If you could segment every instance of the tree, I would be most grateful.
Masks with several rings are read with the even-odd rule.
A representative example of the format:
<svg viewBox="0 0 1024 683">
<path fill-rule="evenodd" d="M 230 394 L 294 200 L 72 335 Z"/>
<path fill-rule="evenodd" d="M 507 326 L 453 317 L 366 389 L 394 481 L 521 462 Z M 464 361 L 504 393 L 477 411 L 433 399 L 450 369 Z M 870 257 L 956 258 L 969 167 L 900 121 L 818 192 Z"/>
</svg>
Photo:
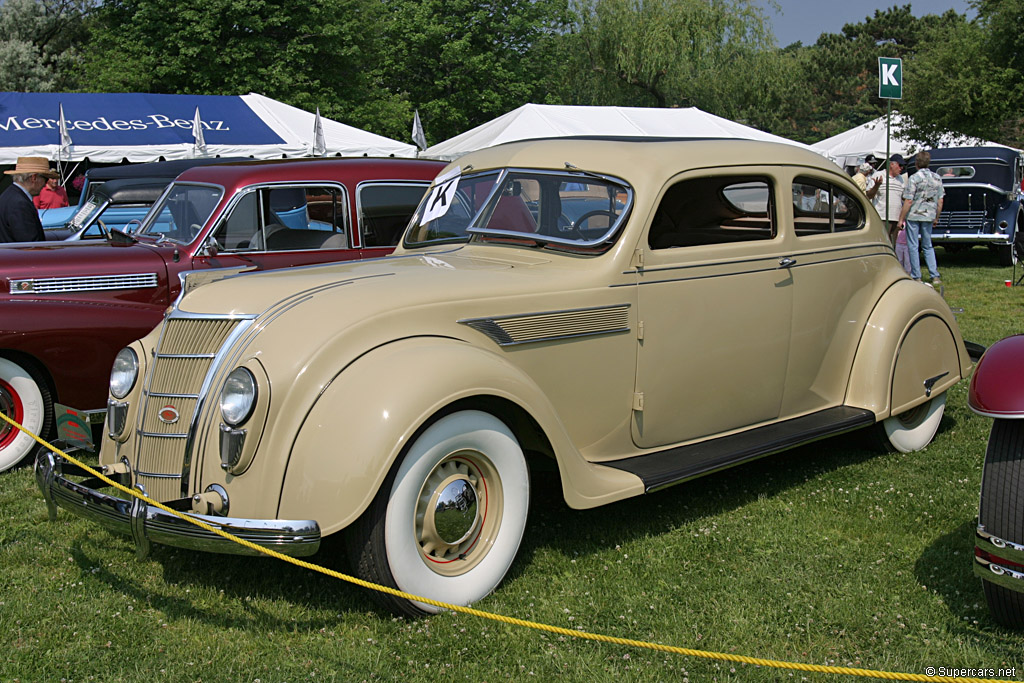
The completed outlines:
<svg viewBox="0 0 1024 683">
<path fill-rule="evenodd" d="M 0 34 L 5 38 L 0 44 L 0 90 L 48 92 L 64 88 L 74 81 L 73 67 L 83 19 L 91 6 L 92 2 L 69 0 L 7 0 L 0 4 Z"/>
<path fill-rule="evenodd" d="M 974 0 L 972 4 L 979 14 L 973 23 L 965 20 L 933 32 L 928 45 L 905 70 L 905 99 L 900 109 L 913 120 L 908 133 L 924 141 L 934 143 L 947 131 L 977 137 L 1019 147 L 1024 146 L 1024 55 L 1024 40 L 1019 31 L 1020 22 L 1024 20 L 1024 5 L 1018 0 Z"/>
<path fill-rule="evenodd" d="M 576 98 L 584 103 L 666 107 L 671 106 L 695 106 L 722 114 L 736 104 L 729 101 L 739 84 L 749 76 L 749 69 L 770 46 L 771 36 L 762 11 L 750 0 L 579 0 L 576 8 L 580 18 L 576 36 L 578 62 L 576 68 L 583 77 L 579 82 Z"/>
<path fill-rule="evenodd" d="M 384 0 L 386 14 L 380 26 L 383 41 L 382 58 L 374 72 L 380 91 L 407 103 L 408 111 L 400 131 L 393 134 L 408 137 L 414 108 L 419 110 L 429 143 L 439 142 L 531 101 L 542 101 L 547 97 L 542 84 L 549 82 L 548 75 L 560 71 L 564 65 L 545 61 L 557 47 L 550 39 L 568 24 L 565 0 Z"/>
<path fill-rule="evenodd" d="M 379 58 L 374 28 L 380 24 L 379 3 L 369 0 L 313 0 L 296 4 L 287 0 L 107 0 L 96 14 L 91 40 L 84 56 L 89 88 L 97 92 L 126 91 L 180 94 L 240 94 L 254 91 L 308 110 L 319 106 L 323 114 L 351 122 L 375 101 L 377 107 L 384 98 L 378 96 L 369 77 L 369 65 Z M 364 120 L 352 125 L 373 123 Z"/>
</svg>

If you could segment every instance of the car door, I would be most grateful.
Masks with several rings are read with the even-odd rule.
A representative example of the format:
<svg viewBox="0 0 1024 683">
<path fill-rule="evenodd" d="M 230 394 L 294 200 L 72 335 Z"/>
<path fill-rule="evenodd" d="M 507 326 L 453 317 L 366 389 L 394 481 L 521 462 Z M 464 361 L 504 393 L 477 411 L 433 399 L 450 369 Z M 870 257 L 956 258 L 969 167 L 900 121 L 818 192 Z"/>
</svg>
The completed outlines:
<svg viewBox="0 0 1024 683">
<path fill-rule="evenodd" d="M 695 171 L 679 177 L 666 188 L 638 254 L 644 262 L 638 270 L 639 332 L 633 438 L 638 447 L 651 448 L 698 439 L 776 419 L 779 415 L 789 360 L 793 289 L 785 245 L 778 231 L 776 170 L 767 166 Z"/>
<path fill-rule="evenodd" d="M 834 179 L 813 170 L 787 169 L 788 178 L 780 178 L 780 183 L 790 186 L 792 199 L 783 209 L 789 235 L 793 297 L 793 323 L 789 369 L 782 410 L 783 416 L 794 416 L 837 406 L 843 403 L 853 359 L 869 314 L 886 286 L 903 274 L 893 259 L 890 244 L 868 238 L 866 201 L 855 187 L 836 184 Z M 885 278 L 885 268 L 891 275 Z"/>
</svg>

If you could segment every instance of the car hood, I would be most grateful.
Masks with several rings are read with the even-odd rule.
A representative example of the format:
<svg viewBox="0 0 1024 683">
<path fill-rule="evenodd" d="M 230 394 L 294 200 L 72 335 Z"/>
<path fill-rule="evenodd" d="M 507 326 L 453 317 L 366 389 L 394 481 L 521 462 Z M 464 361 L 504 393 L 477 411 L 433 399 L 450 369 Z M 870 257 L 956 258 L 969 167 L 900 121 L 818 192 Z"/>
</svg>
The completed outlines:
<svg viewBox="0 0 1024 683">
<path fill-rule="evenodd" d="M 313 300 L 333 313 L 332 318 L 357 316 L 370 317 L 381 312 L 469 299 L 527 294 L 534 287 L 550 290 L 558 280 L 557 269 L 543 268 L 544 278 L 537 276 L 538 266 L 550 266 L 553 261 L 545 256 L 519 253 L 509 249 L 507 253 L 483 254 L 468 247 L 446 251 L 407 254 L 356 262 L 292 268 L 274 271 L 242 274 L 201 286 L 191 291 L 179 304 L 180 311 L 188 313 L 207 314 L 259 315 L 288 305 Z M 492 248 L 488 252 L 502 252 Z"/>
<path fill-rule="evenodd" d="M 166 276 L 164 260 L 155 248 L 139 244 L 115 244 L 104 241 L 60 241 L 7 244 L 0 246 L 0 269 L 5 290 L 7 280 L 14 279 L 110 276 L 143 272 L 156 272 L 162 281 Z"/>
</svg>

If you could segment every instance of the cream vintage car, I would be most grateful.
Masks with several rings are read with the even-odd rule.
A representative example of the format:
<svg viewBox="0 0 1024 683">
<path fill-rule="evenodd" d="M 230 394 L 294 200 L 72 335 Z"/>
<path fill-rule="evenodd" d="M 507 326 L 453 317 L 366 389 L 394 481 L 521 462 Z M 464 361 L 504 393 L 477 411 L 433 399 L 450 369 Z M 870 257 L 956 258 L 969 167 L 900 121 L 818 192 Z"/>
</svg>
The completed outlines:
<svg viewBox="0 0 1024 683">
<path fill-rule="evenodd" d="M 342 533 L 359 576 L 448 604 L 471 604 L 494 590 L 511 566 L 527 525 L 531 461 L 554 461 L 568 505 L 587 509 L 653 491 L 775 452 L 860 428 L 876 428 L 896 450 L 923 449 L 936 432 L 950 387 L 969 373 L 971 362 L 949 307 L 931 287 L 911 280 L 899 265 L 878 216 L 851 180 L 825 159 L 794 146 L 745 141 L 566 139 L 506 144 L 464 156 L 438 175 L 392 257 L 251 274 L 188 274 L 184 292 L 153 333 L 122 350 L 112 370 L 105 439 L 99 459 L 109 473 L 163 502 L 263 546 L 296 556 L 317 552 L 321 537 Z M 37 459 L 36 475 L 53 514 L 58 506 L 133 537 L 142 553 L 153 543 L 224 553 L 251 552 L 146 504 L 122 500 L 48 453 Z M 415 615 L 436 607 L 380 595 L 395 610 Z"/>
</svg>

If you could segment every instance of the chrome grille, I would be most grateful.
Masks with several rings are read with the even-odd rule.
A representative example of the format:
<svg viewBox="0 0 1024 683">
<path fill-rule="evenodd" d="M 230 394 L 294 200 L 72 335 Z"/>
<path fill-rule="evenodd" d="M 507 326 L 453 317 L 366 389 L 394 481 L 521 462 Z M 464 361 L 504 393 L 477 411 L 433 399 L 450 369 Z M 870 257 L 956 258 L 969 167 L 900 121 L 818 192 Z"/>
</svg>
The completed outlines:
<svg viewBox="0 0 1024 683">
<path fill-rule="evenodd" d="M 950 231 L 966 231 L 979 232 L 984 229 L 986 221 L 986 211 L 943 211 L 939 217 L 939 222 L 933 230 L 933 234 Z"/>
<path fill-rule="evenodd" d="M 627 331 L 629 327 L 628 304 L 616 306 L 529 314 L 524 315 L 466 320 L 459 321 L 481 332 L 502 346 L 542 341 L 547 341 Z"/>
<path fill-rule="evenodd" d="M 169 317 L 164 323 L 151 367 L 138 425 L 138 455 L 135 467 L 138 482 L 144 486 L 151 497 L 164 501 L 179 498 L 187 494 L 185 490 L 193 440 L 189 437 L 197 422 L 201 397 L 220 350 L 244 319 Z"/>
<path fill-rule="evenodd" d="M 11 294 L 48 293 L 58 293 L 123 289 L 154 288 L 158 286 L 157 273 L 137 273 L 118 275 L 15 279 L 9 279 Z"/>
</svg>

